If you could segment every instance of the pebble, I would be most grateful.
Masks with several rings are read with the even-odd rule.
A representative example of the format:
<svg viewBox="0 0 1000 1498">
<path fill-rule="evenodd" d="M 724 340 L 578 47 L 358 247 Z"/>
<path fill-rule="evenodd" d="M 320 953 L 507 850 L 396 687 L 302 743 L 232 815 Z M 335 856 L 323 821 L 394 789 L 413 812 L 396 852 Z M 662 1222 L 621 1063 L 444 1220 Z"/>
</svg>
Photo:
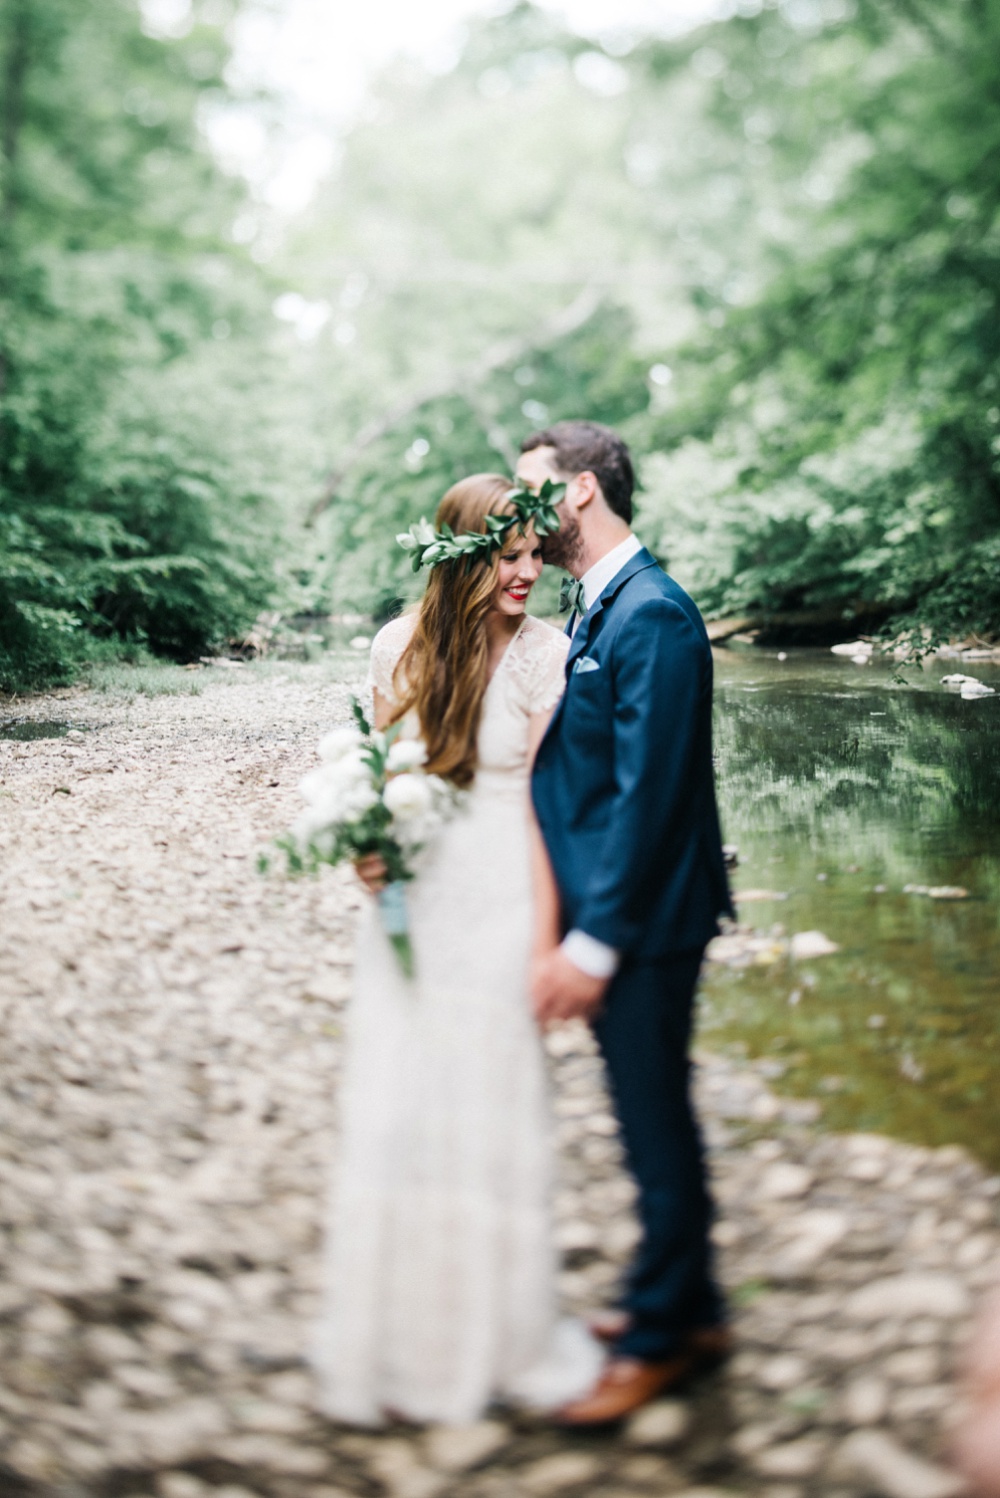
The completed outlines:
<svg viewBox="0 0 1000 1498">
<path fill-rule="evenodd" d="M 779 1279 L 796 1278 L 815 1267 L 837 1245 L 849 1235 L 852 1219 L 844 1212 L 831 1209 L 813 1209 L 799 1214 L 789 1222 L 789 1242 L 779 1249 L 771 1268 L 772 1276 Z"/>
<path fill-rule="evenodd" d="M 752 1456 L 753 1464 L 761 1474 L 768 1477 L 787 1478 L 807 1477 L 818 1471 L 822 1465 L 829 1449 L 829 1441 L 813 1437 L 805 1437 L 801 1439 L 765 1448 Z"/>
<path fill-rule="evenodd" d="M 966 1490 L 963 1481 L 954 1474 L 914 1456 L 899 1445 L 888 1435 L 879 1431 L 858 1431 L 847 1437 L 838 1454 L 838 1466 L 866 1480 L 884 1498 L 957 1498 Z"/>
<path fill-rule="evenodd" d="M 209 1489 L 206 1484 L 196 1477 L 184 1472 L 175 1472 L 167 1471 L 159 1474 L 156 1481 L 156 1487 L 159 1498 L 204 1498 Z"/>
<path fill-rule="evenodd" d="M 675 1494 L 672 1498 L 739 1498 L 732 1490 L 725 1490 L 715 1487 L 698 1487 L 696 1488 L 686 1488 Z"/>
<path fill-rule="evenodd" d="M 936 1348 L 919 1346 L 902 1350 L 888 1357 L 883 1364 L 885 1374 L 894 1382 L 909 1384 L 927 1385 L 933 1384 L 940 1371 L 940 1359 Z"/>
<path fill-rule="evenodd" d="M 519 1483 L 529 1492 L 541 1498 L 564 1489 L 595 1480 L 600 1471 L 600 1463 L 596 1457 L 582 1452 L 566 1451 L 543 1458 L 518 1472 Z"/>
<path fill-rule="evenodd" d="M 325 1453 L 320 1449 L 281 1438 L 265 1435 L 249 1434 L 227 1438 L 212 1445 L 212 1454 L 217 1455 L 232 1463 L 245 1467 L 251 1471 L 259 1467 L 275 1473 L 297 1476 L 316 1476 L 325 1471 L 328 1463 Z"/>
<path fill-rule="evenodd" d="M 699 1054 L 695 1082 L 720 1212 L 715 1231 L 721 1275 L 732 1296 L 738 1353 L 725 1370 L 676 1397 L 658 1400 L 597 1442 L 497 1411 L 469 1426 L 357 1433 L 320 1419 L 304 1355 L 321 1275 L 322 1196 L 336 1136 L 336 1097 L 355 919 L 364 899 L 347 873 L 294 882 L 256 873 L 255 852 L 298 811 L 297 785 L 322 731 L 347 715 L 347 686 L 324 660 L 285 666 L 281 683 L 256 666 L 201 674 L 201 694 L 115 700 L 78 691 L 31 704 L 40 717 L 70 715 L 90 730 L 75 745 L 0 743 L 0 987 L 5 1043 L 0 1065 L 0 1192 L 4 1205 L 0 1283 L 0 1469 L 21 1487 L 100 1498 L 341 1498 L 381 1492 L 391 1498 L 504 1498 L 561 1495 L 799 1498 L 948 1498 L 959 1490 L 939 1462 L 950 1416 L 952 1364 L 978 1294 L 1000 1278 L 999 1182 L 959 1150 L 927 1150 L 872 1135 L 823 1135 L 819 1099 L 780 1096 L 781 1063 Z M 591 1034 L 571 1024 L 546 1037 L 561 1139 L 557 1204 L 566 1310 L 586 1313 L 611 1304 L 635 1239 L 634 1206 Z M 788 960 L 791 937 L 734 929 L 713 955 L 739 966 Z"/>
<path fill-rule="evenodd" d="M 493 1421 L 480 1421 L 466 1426 L 434 1426 L 427 1434 L 425 1448 L 431 1465 L 447 1472 L 467 1471 L 492 1457 L 510 1441 L 509 1427 Z"/>
<path fill-rule="evenodd" d="M 863 1375 L 848 1383 L 844 1391 L 842 1405 L 844 1418 L 849 1426 L 866 1426 L 876 1424 L 884 1417 L 888 1406 L 889 1388 L 885 1380 L 874 1375 Z"/>
<path fill-rule="evenodd" d="M 809 1366 L 805 1359 L 794 1354 L 783 1354 L 766 1361 L 757 1371 L 757 1381 L 763 1388 L 774 1391 L 780 1391 L 793 1389 L 805 1382 L 809 1373 Z"/>
<path fill-rule="evenodd" d="M 948 1319 L 965 1316 L 971 1307 L 967 1290 L 956 1276 L 942 1273 L 920 1273 L 914 1272 L 875 1280 L 854 1293 L 849 1299 L 845 1308 L 848 1317 L 860 1321 L 884 1320 L 889 1317 L 925 1316 Z"/>
<path fill-rule="evenodd" d="M 787 1201 L 806 1195 L 813 1183 L 814 1177 L 812 1171 L 801 1165 L 784 1162 L 777 1162 L 766 1169 L 760 1178 L 757 1189 L 762 1199 L 772 1201 Z"/>
<path fill-rule="evenodd" d="M 678 1399 L 656 1401 L 644 1407 L 631 1417 L 626 1426 L 624 1437 L 628 1443 L 640 1446 L 667 1447 L 675 1445 L 683 1439 L 690 1427 L 691 1415 L 690 1408 Z"/>
<path fill-rule="evenodd" d="M 416 1448 L 406 1439 L 388 1438 L 371 1450 L 370 1467 L 393 1498 L 434 1498 L 446 1485 L 447 1479 L 439 1472 L 432 1471 L 423 1464 Z"/>
<path fill-rule="evenodd" d="M 670 1490 L 677 1485 L 680 1479 L 675 1468 L 661 1456 L 648 1453 L 629 1457 L 620 1465 L 616 1463 L 615 1474 L 617 1478 L 636 1483 L 653 1485 L 661 1492 L 665 1486 Z"/>
</svg>

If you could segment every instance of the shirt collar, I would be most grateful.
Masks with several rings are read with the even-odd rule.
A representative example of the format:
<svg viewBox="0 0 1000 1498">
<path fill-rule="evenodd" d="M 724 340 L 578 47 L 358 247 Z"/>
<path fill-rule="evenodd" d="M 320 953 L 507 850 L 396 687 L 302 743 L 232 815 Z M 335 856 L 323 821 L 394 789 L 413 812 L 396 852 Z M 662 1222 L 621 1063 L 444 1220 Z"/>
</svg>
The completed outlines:
<svg viewBox="0 0 1000 1498">
<path fill-rule="evenodd" d="M 584 592 L 585 607 L 588 611 L 608 585 L 617 575 L 631 558 L 642 549 L 642 544 L 634 534 L 630 534 L 626 539 L 606 554 L 585 573 L 581 580 Z"/>
</svg>

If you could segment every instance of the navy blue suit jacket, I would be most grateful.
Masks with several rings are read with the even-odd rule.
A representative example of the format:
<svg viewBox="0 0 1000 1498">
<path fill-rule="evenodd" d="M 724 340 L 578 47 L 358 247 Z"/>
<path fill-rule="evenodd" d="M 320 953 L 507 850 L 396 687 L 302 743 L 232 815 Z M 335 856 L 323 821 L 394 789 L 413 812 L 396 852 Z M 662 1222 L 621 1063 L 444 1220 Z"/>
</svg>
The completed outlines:
<svg viewBox="0 0 1000 1498">
<path fill-rule="evenodd" d="M 625 564 L 579 624 L 567 660 L 567 687 L 537 754 L 532 781 L 533 800 L 560 890 L 565 929 L 577 928 L 634 959 L 651 960 L 702 947 L 717 931 L 719 914 L 732 914 L 715 796 L 711 741 L 713 663 L 708 637 L 696 605 L 643 548 Z"/>
</svg>

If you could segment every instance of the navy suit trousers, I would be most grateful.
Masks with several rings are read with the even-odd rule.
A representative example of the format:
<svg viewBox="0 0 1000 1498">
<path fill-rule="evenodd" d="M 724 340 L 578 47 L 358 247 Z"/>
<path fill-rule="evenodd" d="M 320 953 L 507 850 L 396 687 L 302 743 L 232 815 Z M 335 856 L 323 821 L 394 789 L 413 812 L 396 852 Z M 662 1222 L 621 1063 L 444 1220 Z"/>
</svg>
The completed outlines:
<svg viewBox="0 0 1000 1498">
<path fill-rule="evenodd" d="M 710 1230 L 713 1210 L 707 1187 L 702 1139 L 691 1107 L 689 1046 L 695 990 L 703 953 L 699 950 L 655 961 L 626 961 L 609 988 L 605 1004 L 594 1028 L 605 1061 L 629 1166 L 637 1184 L 643 1240 L 629 1276 L 623 1303 L 633 1323 L 617 1347 L 619 1355 L 664 1362 L 676 1354 L 687 1331 L 722 1323 L 725 1314 L 713 1276 Z"/>
</svg>

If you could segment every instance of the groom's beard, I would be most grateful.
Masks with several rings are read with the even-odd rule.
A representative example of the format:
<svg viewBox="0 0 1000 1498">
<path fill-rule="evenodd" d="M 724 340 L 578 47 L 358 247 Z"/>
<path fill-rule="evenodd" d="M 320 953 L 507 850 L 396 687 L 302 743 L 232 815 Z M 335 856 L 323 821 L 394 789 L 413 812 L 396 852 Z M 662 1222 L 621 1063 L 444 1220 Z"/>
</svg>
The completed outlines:
<svg viewBox="0 0 1000 1498">
<path fill-rule="evenodd" d="M 571 572 L 582 556 L 584 551 L 580 523 L 574 518 L 564 513 L 561 517 L 560 530 L 543 538 L 541 544 L 542 559 L 545 563 L 557 566 Z"/>
</svg>

